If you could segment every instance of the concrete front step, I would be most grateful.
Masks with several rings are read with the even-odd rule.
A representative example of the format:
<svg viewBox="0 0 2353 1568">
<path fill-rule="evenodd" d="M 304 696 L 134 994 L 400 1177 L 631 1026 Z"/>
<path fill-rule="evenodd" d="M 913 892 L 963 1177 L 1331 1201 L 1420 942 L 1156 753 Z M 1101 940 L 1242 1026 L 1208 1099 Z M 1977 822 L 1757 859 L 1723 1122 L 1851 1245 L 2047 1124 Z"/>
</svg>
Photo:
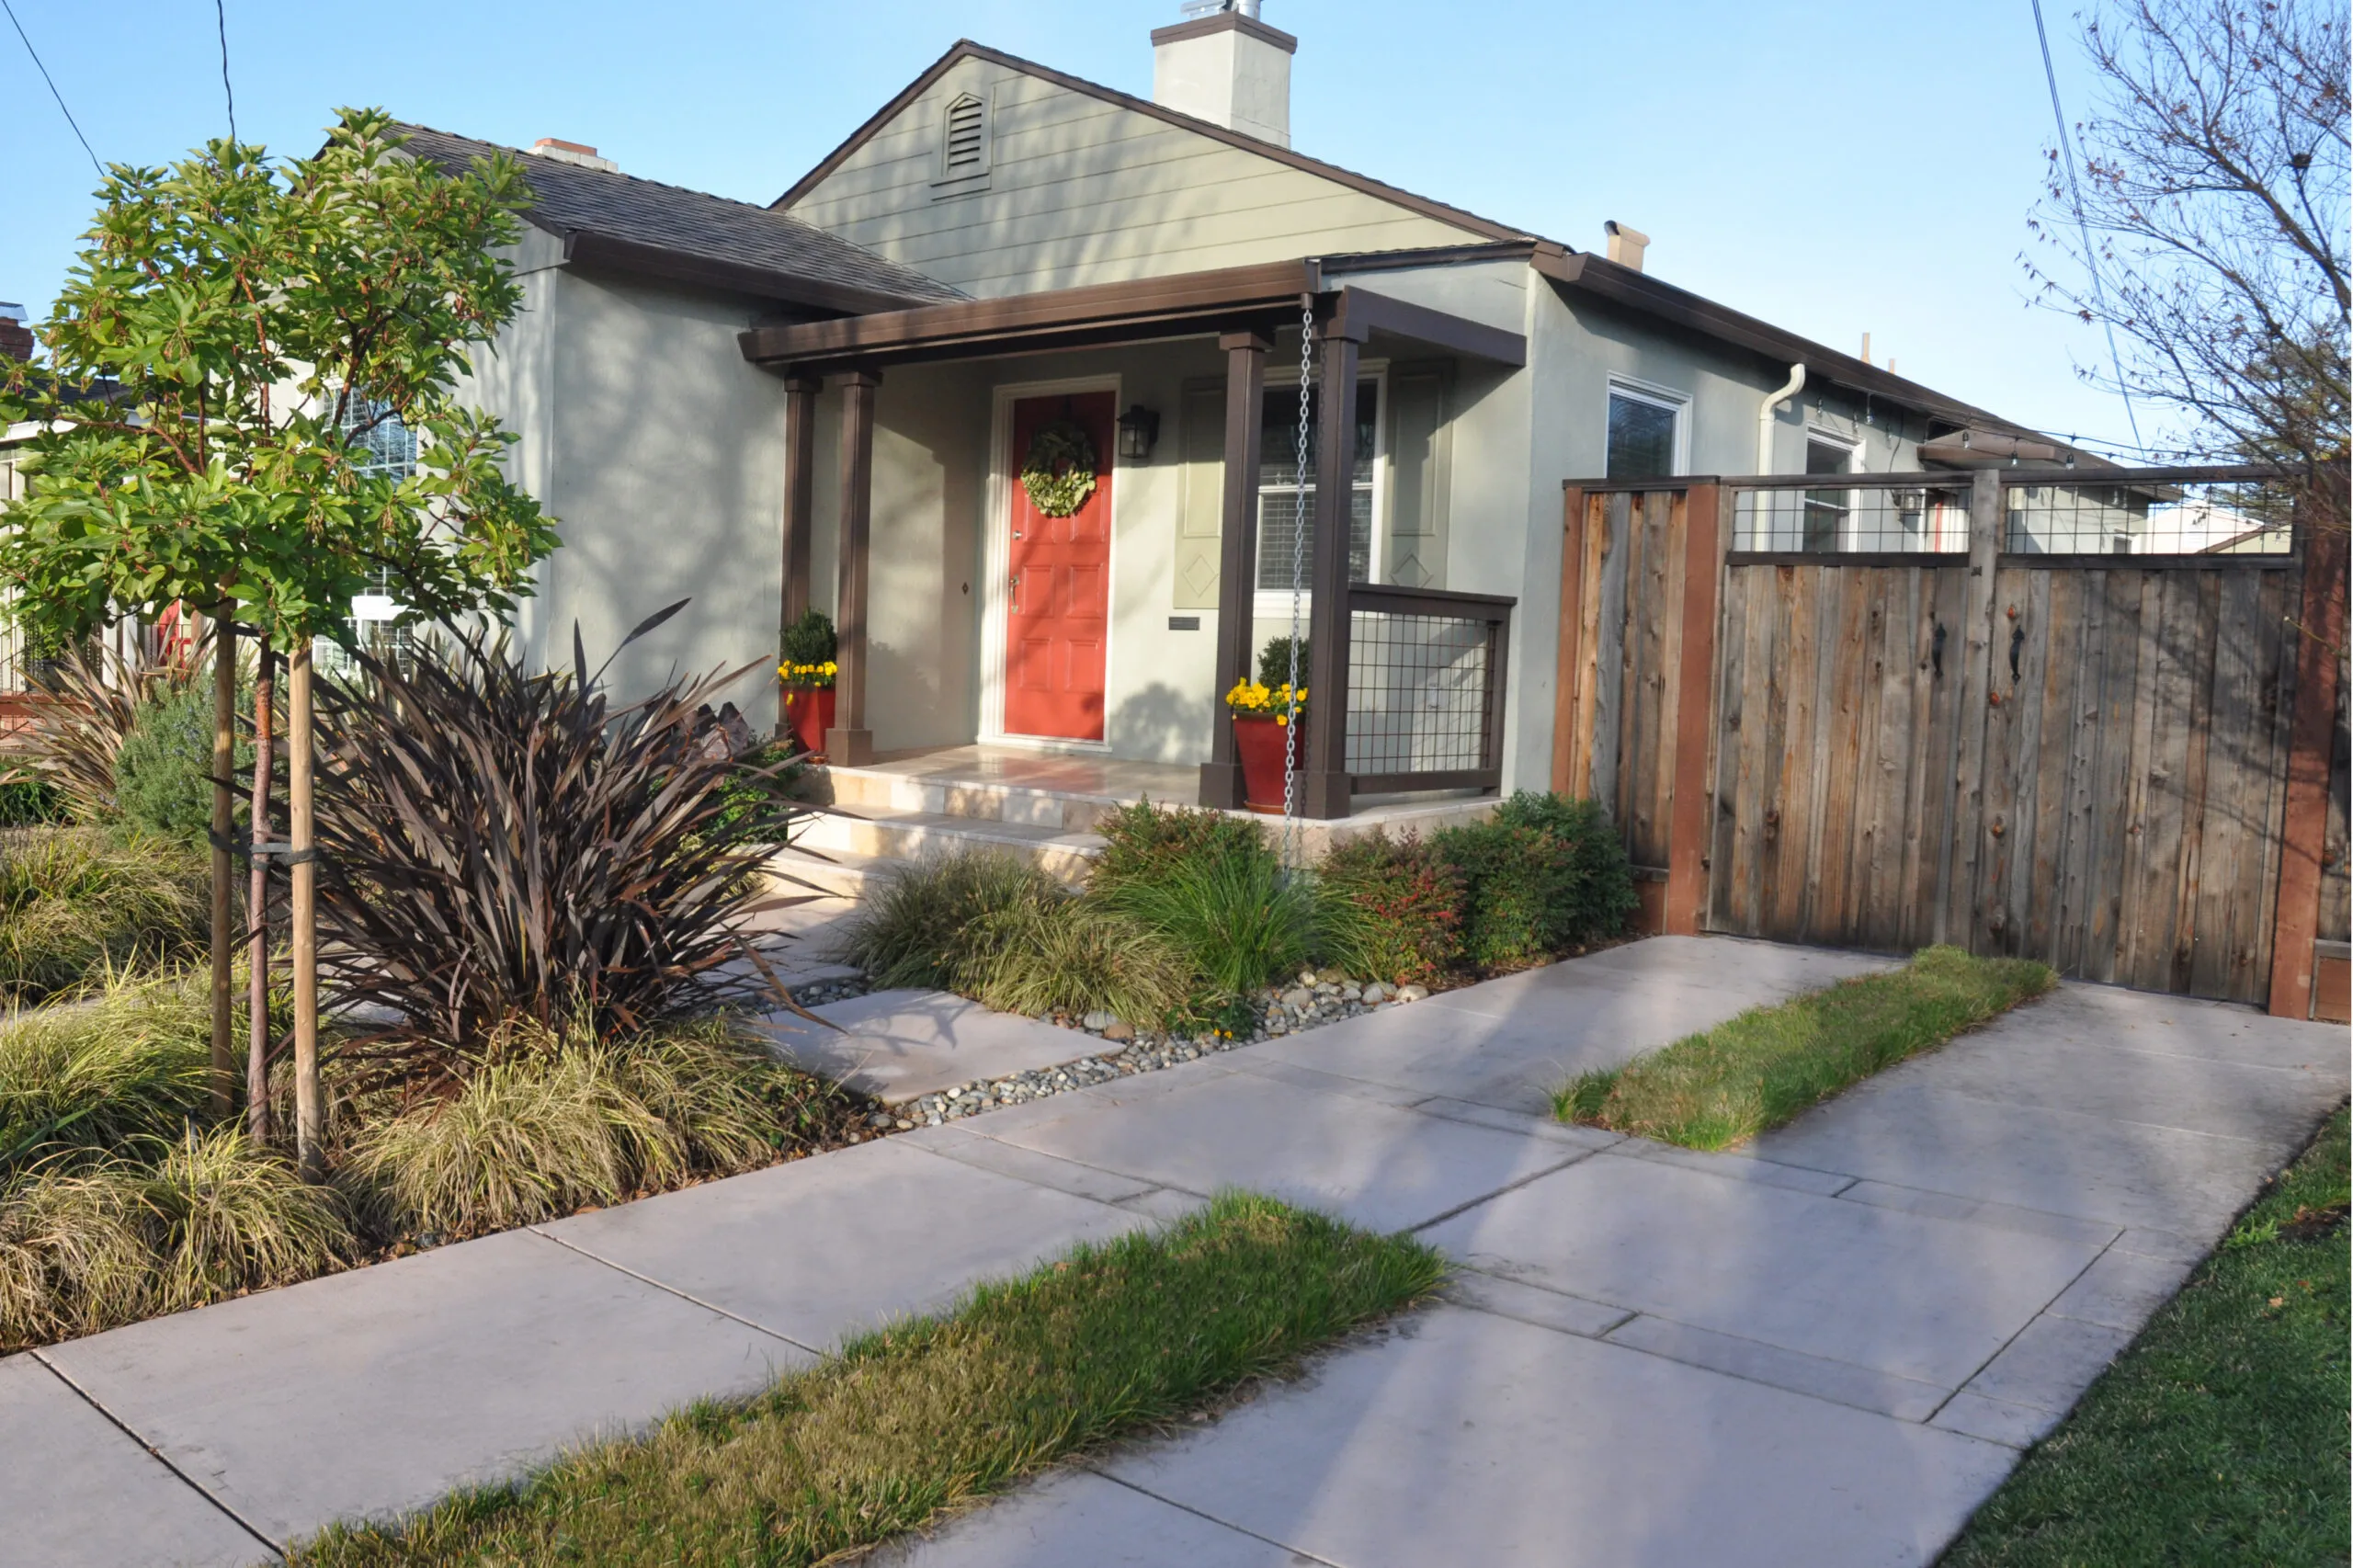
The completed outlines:
<svg viewBox="0 0 2353 1568">
<path fill-rule="evenodd" d="M 1026 785 L 944 779 L 875 768 L 830 767 L 812 775 L 821 798 L 862 815 L 881 812 L 927 814 L 1063 833 L 1091 833 L 1101 820 L 1124 803 L 1116 796 Z"/>
<path fill-rule="evenodd" d="M 835 810 L 813 815 L 798 844 L 833 858 L 851 855 L 870 861 L 912 861 L 968 849 L 997 849 L 1030 859 L 1054 876 L 1074 883 L 1083 879 L 1104 841 L 1094 833 L 946 812 L 878 806 L 839 804 Z"/>
<path fill-rule="evenodd" d="M 861 896 L 872 880 L 891 863 L 872 857 L 835 849 L 813 853 L 798 845 L 777 847 L 765 866 L 772 896 L 806 896 L 813 892 L 830 893 L 854 901 Z"/>
</svg>

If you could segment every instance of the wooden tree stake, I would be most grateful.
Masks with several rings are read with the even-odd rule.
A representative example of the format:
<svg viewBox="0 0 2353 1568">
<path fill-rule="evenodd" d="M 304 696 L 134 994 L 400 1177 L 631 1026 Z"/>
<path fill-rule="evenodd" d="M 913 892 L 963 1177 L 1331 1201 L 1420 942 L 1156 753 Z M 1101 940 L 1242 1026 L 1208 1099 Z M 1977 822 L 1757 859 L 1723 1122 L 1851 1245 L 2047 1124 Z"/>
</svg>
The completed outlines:
<svg viewBox="0 0 2353 1568">
<path fill-rule="evenodd" d="M 267 1145 L 272 1131 L 267 1068 L 270 1038 L 268 998 L 269 969 L 267 916 L 268 859 L 257 851 L 251 859 L 246 939 L 248 969 L 248 1057 L 245 1081 L 248 1136 L 256 1146 Z M 273 760 L 274 653 L 266 642 L 261 646 L 255 695 L 255 757 L 250 814 L 251 835 L 256 847 L 267 839 L 270 816 L 270 786 Z"/>
<path fill-rule="evenodd" d="M 304 1176 L 315 1180 L 325 1176 L 323 1144 L 324 1101 L 319 1074 L 315 912 L 315 865 L 309 857 L 313 846 L 313 658 L 308 638 L 300 640 L 289 658 L 289 706 L 288 740 L 290 868 L 289 924 L 293 990 L 295 1103 L 298 1160 Z"/>
<path fill-rule="evenodd" d="M 234 788 L 233 783 L 236 692 L 236 634 L 233 599 L 224 594 L 215 609 L 214 702 L 211 770 L 213 782 L 211 816 L 210 992 L 211 1011 L 210 1065 L 215 1114 L 225 1118 L 233 1108 L 233 985 L 232 879 L 234 873 L 229 838 L 233 829 Z"/>
</svg>

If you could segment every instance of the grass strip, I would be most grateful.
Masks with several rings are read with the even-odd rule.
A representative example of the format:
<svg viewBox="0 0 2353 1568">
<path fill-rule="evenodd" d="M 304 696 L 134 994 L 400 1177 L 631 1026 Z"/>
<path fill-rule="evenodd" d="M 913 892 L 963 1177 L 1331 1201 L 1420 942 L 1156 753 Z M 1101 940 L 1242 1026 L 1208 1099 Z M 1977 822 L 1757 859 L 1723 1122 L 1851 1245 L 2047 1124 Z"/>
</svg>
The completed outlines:
<svg viewBox="0 0 2353 1568">
<path fill-rule="evenodd" d="M 814 1564 L 918 1526 L 1085 1447 L 1169 1422 L 1220 1400 L 1251 1379 L 1284 1372 L 1306 1351 L 1427 1295 L 1444 1273 L 1437 1253 L 1405 1238 L 1377 1236 L 1261 1197 L 1233 1193 L 1174 1227 L 1079 1248 L 1017 1280 L 980 1286 L 946 1314 L 906 1322 L 847 1342 L 835 1356 L 744 1403 L 705 1403 L 669 1417 L 645 1437 L 591 1447 L 517 1485 L 459 1494 L 397 1526 L 335 1527 L 291 1551 L 290 1563 L 320 1565 L 597 1563 L 602 1565 Z"/>
<path fill-rule="evenodd" d="M 1618 1067 L 1584 1074 L 1552 1095 L 1557 1118 L 1702 1150 L 1723 1149 L 1780 1124 L 1857 1082 L 2050 990 L 2055 977 L 2046 966 L 2029 960 L 1975 958 L 1953 947 L 1924 949 L 1900 971 L 1852 979 L 1779 1005 L 1760 1006 Z"/>
<path fill-rule="evenodd" d="M 1943 1568 L 2030 1568 L 2035 1565 L 2343 1563 L 2348 1537 L 2348 1147 L 2347 1113 L 2340 1109 L 2300 1160 L 2277 1177 L 2218 1249 L 2087 1393 L 2072 1416 L 2032 1451 L 1942 1560 Z"/>
</svg>

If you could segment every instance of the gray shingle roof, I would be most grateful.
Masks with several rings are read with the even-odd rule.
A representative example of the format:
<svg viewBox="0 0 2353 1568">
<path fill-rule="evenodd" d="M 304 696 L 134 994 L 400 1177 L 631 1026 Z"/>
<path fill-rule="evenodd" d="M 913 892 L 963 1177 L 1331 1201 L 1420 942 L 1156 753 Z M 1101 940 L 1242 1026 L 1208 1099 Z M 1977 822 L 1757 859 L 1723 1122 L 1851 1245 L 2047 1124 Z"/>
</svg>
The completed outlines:
<svg viewBox="0 0 2353 1568">
<path fill-rule="evenodd" d="M 863 312 L 965 298 L 959 290 L 784 213 L 617 172 L 594 169 L 419 126 L 399 125 L 409 152 L 455 169 L 500 152 L 516 153 L 535 199 L 525 221 L 569 242 L 574 258 L 829 309 Z"/>
</svg>

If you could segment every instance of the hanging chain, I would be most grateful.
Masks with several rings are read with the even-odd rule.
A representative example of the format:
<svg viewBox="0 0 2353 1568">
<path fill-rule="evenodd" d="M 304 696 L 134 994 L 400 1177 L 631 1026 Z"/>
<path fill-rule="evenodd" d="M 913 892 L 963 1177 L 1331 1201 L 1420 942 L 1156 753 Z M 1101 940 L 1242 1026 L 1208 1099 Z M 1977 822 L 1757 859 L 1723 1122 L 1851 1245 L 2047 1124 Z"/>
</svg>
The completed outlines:
<svg viewBox="0 0 2353 1568">
<path fill-rule="evenodd" d="M 1312 297 L 1302 297 L 1298 411 L 1294 440 L 1295 474 L 1290 610 L 1289 674 L 1290 694 L 1287 720 L 1284 790 L 1284 826 L 1281 863 L 1288 869 L 1297 870 L 1298 784 L 1300 737 L 1301 644 L 1309 508 L 1307 486 L 1310 457 L 1311 390 L 1314 325 Z"/>
</svg>

